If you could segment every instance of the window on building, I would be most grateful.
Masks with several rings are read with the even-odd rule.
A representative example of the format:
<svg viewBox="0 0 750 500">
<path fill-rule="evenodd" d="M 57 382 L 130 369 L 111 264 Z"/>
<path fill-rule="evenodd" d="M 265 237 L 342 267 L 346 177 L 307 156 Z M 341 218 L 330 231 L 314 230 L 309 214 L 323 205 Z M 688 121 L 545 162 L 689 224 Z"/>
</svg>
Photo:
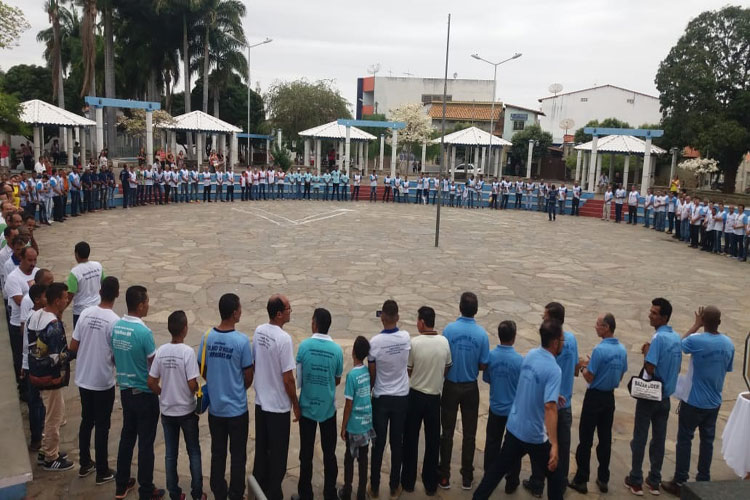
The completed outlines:
<svg viewBox="0 0 750 500">
<path fill-rule="evenodd" d="M 513 131 L 517 131 L 524 130 L 525 126 L 525 121 L 518 120 L 514 120 L 513 123 Z"/>
<path fill-rule="evenodd" d="M 635 103 L 635 99 L 633 98 L 629 99 L 627 99 L 627 103 L 629 104 L 633 104 Z"/>
<path fill-rule="evenodd" d="M 581 99 L 580 97 L 580 102 L 588 102 L 588 98 L 584 97 L 582 97 Z"/>
<path fill-rule="evenodd" d="M 424 94 L 420 97 L 423 104 L 430 104 L 436 102 L 443 102 L 443 94 Z M 452 102 L 452 95 L 446 95 L 446 102 Z"/>
</svg>

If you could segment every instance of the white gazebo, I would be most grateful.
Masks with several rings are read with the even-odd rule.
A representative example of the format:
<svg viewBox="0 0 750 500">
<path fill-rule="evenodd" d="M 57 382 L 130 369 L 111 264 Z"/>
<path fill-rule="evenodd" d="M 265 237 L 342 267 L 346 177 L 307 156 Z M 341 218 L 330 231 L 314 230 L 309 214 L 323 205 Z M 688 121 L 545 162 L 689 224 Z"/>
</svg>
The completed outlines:
<svg viewBox="0 0 750 500">
<path fill-rule="evenodd" d="M 622 185 L 627 189 L 631 156 L 642 159 L 642 181 L 641 185 L 647 188 L 650 184 L 650 180 L 654 173 L 656 156 L 666 154 L 667 151 L 637 137 L 626 135 L 609 135 L 597 138 L 596 145 L 593 140 L 586 143 L 575 146 L 577 153 L 577 158 L 575 174 L 575 180 L 581 183 L 583 188 L 588 191 L 595 192 L 597 183 L 602 171 L 602 154 L 611 154 L 609 177 L 611 183 L 613 174 L 613 160 L 615 155 L 625 155 L 623 180 Z M 637 179 L 637 166 L 634 178 Z M 596 166 L 592 166 L 592 161 L 596 162 Z"/>
<path fill-rule="evenodd" d="M 474 147 L 474 165 L 479 168 L 481 172 L 489 173 L 489 166 L 493 167 L 492 173 L 497 177 L 500 173 L 500 165 L 504 164 L 508 146 L 512 146 L 512 143 L 500 137 L 491 134 L 476 127 L 470 127 L 445 135 L 442 139 L 448 148 L 445 157 L 450 159 L 449 163 L 452 180 L 455 176 L 456 158 L 456 146 Z M 432 144 L 441 144 L 441 138 L 432 140 Z"/>
<path fill-rule="evenodd" d="M 41 153 L 44 140 L 43 133 L 43 126 L 59 126 L 62 133 L 58 135 L 62 140 L 61 149 L 67 153 L 73 144 L 73 130 L 77 139 L 81 144 L 81 165 L 85 164 L 85 146 L 83 142 L 85 137 L 81 132 L 80 127 L 96 126 L 96 122 L 40 100 L 32 100 L 21 103 L 20 121 L 32 125 L 34 142 L 34 161 L 38 159 Z"/>
<path fill-rule="evenodd" d="M 315 140 L 315 164 L 319 176 L 321 172 L 321 140 L 333 140 L 337 146 L 338 156 L 337 165 L 340 169 L 345 166 L 348 176 L 350 161 L 345 161 L 345 147 L 347 140 L 355 143 L 357 147 L 357 168 L 363 173 L 368 162 L 368 142 L 376 139 L 376 137 L 356 127 L 347 127 L 335 121 L 299 132 L 299 136 L 304 138 L 304 166 L 310 167 L 311 140 Z"/>
<path fill-rule="evenodd" d="M 227 148 L 226 137 L 230 135 L 231 141 L 230 152 L 231 156 L 229 165 L 232 169 L 238 162 L 238 149 L 237 133 L 243 132 L 240 128 L 211 115 L 198 111 L 194 111 L 173 118 L 171 123 L 162 127 L 165 131 L 169 131 L 171 136 L 169 142 L 172 151 L 176 151 L 176 132 L 180 130 L 197 134 L 196 148 L 198 165 L 202 165 L 205 135 L 212 134 L 212 144 L 216 145 L 220 135 L 220 139 L 218 151 L 226 156 Z"/>
</svg>

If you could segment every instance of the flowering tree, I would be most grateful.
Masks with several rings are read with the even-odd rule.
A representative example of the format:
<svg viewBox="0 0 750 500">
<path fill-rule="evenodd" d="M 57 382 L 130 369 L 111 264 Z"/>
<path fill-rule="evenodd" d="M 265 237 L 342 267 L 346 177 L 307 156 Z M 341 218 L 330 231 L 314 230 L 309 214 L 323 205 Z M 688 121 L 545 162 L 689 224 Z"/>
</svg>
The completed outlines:
<svg viewBox="0 0 750 500">
<path fill-rule="evenodd" d="M 705 180 L 707 179 L 709 185 L 711 182 L 712 176 L 720 171 L 717 160 L 708 158 L 694 158 L 681 162 L 678 166 L 683 169 L 693 172 L 695 177 L 699 179 L 699 185 L 705 185 Z"/>
<path fill-rule="evenodd" d="M 117 124 L 120 129 L 124 130 L 127 134 L 138 137 L 145 137 L 146 129 L 146 111 L 142 109 L 132 109 L 129 116 L 124 115 L 118 118 Z M 168 112 L 161 110 L 153 111 L 152 123 L 154 128 L 164 127 L 162 126 L 170 125 L 174 122 L 173 118 Z"/>
<path fill-rule="evenodd" d="M 406 127 L 398 131 L 398 141 L 399 145 L 403 145 L 402 150 L 405 150 L 407 154 L 407 161 L 415 146 L 427 143 L 431 140 L 432 128 L 431 119 L 426 113 L 423 106 L 417 102 L 410 104 L 405 104 L 391 111 L 390 116 L 391 120 L 405 123 Z"/>
</svg>

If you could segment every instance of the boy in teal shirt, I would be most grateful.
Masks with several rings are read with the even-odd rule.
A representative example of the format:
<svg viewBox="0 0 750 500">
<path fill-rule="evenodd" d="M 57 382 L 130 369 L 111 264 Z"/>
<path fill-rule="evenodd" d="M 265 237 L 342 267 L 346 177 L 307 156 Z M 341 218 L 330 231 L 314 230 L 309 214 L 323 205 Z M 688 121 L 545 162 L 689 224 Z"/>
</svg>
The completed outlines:
<svg viewBox="0 0 750 500">
<path fill-rule="evenodd" d="M 344 486 L 339 492 L 339 500 L 350 500 L 352 491 L 354 458 L 358 459 L 358 481 L 357 500 L 364 500 L 366 497 L 368 465 L 368 446 L 374 435 L 372 420 L 371 393 L 370 378 L 368 368 L 364 363 L 369 353 L 370 347 L 368 340 L 362 336 L 358 336 L 354 343 L 352 353 L 353 367 L 347 375 L 345 387 L 345 396 L 346 400 L 342 424 L 341 436 L 346 445 L 344 468 Z"/>
</svg>

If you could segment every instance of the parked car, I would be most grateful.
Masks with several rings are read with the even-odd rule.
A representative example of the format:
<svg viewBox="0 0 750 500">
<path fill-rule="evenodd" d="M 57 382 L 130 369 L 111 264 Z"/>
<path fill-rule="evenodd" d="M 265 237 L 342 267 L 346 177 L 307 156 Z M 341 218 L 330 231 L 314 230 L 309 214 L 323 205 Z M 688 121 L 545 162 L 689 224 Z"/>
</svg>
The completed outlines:
<svg viewBox="0 0 750 500">
<path fill-rule="evenodd" d="M 474 164 L 470 163 L 466 164 L 467 163 L 461 163 L 456 167 L 455 171 L 456 177 L 461 178 L 465 178 L 469 175 L 478 175 L 483 174 L 483 170 L 480 168 L 475 168 Z"/>
</svg>

